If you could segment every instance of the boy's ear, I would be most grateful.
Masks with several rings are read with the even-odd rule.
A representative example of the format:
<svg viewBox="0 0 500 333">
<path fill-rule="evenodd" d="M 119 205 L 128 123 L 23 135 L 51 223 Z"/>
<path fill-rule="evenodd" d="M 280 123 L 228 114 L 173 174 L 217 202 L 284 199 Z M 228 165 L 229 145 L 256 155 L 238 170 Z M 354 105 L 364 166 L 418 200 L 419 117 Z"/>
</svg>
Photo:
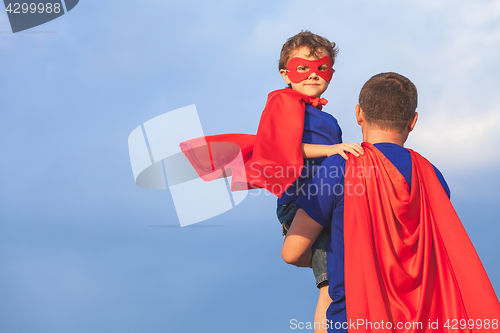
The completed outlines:
<svg viewBox="0 0 500 333">
<path fill-rule="evenodd" d="M 282 69 L 281 68 L 280 73 L 284 79 L 287 84 L 291 84 L 291 80 L 289 79 L 287 74 L 288 72 L 287 70 L 283 69 Z"/>
</svg>

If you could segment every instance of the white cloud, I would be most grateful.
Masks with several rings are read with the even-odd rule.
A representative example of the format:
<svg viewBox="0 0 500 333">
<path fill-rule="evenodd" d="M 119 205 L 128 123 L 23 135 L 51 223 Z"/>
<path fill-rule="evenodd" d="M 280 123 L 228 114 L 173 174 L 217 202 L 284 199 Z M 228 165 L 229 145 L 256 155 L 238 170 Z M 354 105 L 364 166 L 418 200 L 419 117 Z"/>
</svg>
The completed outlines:
<svg viewBox="0 0 500 333">
<path fill-rule="evenodd" d="M 480 165 L 500 165 L 500 154 L 497 148 L 500 144 L 500 137 L 497 132 L 500 127 L 500 99 L 498 104 L 485 111 L 475 113 L 472 106 L 467 106 L 458 111 L 456 107 L 438 103 L 434 108 L 424 111 L 432 115 L 419 121 L 414 133 L 412 133 L 409 142 L 414 147 L 418 147 L 418 150 L 425 151 L 427 156 L 437 165 L 457 169 L 476 167 Z"/>
<path fill-rule="evenodd" d="M 479 165 L 489 167 L 500 164 L 500 154 L 496 148 L 500 142 L 500 99 L 497 94 L 500 89 L 500 65 L 498 61 L 500 57 L 500 1 L 488 1 L 479 3 L 442 1 L 438 12 L 442 14 L 443 24 L 444 42 L 430 50 L 426 64 L 432 74 L 428 80 L 421 78 L 419 84 L 421 103 L 420 107 L 421 119 L 410 141 L 430 155 L 436 163 L 456 169 L 470 169 Z"/>
</svg>

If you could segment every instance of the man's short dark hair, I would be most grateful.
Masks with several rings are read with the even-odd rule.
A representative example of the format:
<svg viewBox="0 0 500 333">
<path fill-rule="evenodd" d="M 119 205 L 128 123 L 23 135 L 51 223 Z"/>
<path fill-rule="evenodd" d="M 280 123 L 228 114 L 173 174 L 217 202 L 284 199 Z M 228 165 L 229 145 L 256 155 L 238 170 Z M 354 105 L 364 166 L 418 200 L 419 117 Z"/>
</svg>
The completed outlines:
<svg viewBox="0 0 500 333">
<path fill-rule="evenodd" d="M 361 90 L 359 97 L 359 104 L 364 113 L 366 121 L 371 124 L 375 125 L 384 130 L 390 129 L 400 131 L 404 130 L 414 115 L 417 107 L 417 90 L 414 84 L 407 78 L 397 73 L 390 72 L 378 74 L 370 78 L 364 85 Z"/>
</svg>

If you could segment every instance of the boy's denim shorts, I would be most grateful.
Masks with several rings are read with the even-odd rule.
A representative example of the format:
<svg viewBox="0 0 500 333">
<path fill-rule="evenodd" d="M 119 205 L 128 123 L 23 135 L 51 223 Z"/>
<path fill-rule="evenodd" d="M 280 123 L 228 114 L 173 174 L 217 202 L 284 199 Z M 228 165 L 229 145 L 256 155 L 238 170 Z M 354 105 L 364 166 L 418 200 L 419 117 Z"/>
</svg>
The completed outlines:
<svg viewBox="0 0 500 333">
<path fill-rule="evenodd" d="M 327 257 L 326 253 L 329 236 L 329 229 L 325 227 L 312 247 L 312 267 L 316 282 L 317 288 L 323 282 L 327 281 Z M 277 208 L 277 215 L 280 223 L 281 223 L 284 237 L 288 231 L 299 206 L 293 203 L 279 205 Z"/>
</svg>

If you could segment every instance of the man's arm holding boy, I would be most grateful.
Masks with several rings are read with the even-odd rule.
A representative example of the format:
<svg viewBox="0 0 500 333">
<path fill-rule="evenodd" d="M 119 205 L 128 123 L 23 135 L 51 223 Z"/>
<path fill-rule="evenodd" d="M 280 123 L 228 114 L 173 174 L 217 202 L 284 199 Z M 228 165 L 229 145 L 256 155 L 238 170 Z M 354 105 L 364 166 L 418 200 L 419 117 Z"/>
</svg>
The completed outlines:
<svg viewBox="0 0 500 333">
<path fill-rule="evenodd" d="M 298 198 L 296 202 L 301 209 L 298 210 L 285 239 L 282 249 L 282 257 L 285 262 L 300 267 L 309 267 L 311 263 L 312 250 L 312 246 L 320 234 L 324 227 L 328 227 L 331 224 L 334 210 L 338 201 L 342 195 L 335 192 L 337 185 L 341 185 L 342 175 L 338 173 L 345 168 L 345 161 L 339 154 L 326 158 L 322 165 L 322 170 L 317 172 L 308 186 L 311 187 L 306 191 L 307 195 L 303 195 Z"/>
</svg>

